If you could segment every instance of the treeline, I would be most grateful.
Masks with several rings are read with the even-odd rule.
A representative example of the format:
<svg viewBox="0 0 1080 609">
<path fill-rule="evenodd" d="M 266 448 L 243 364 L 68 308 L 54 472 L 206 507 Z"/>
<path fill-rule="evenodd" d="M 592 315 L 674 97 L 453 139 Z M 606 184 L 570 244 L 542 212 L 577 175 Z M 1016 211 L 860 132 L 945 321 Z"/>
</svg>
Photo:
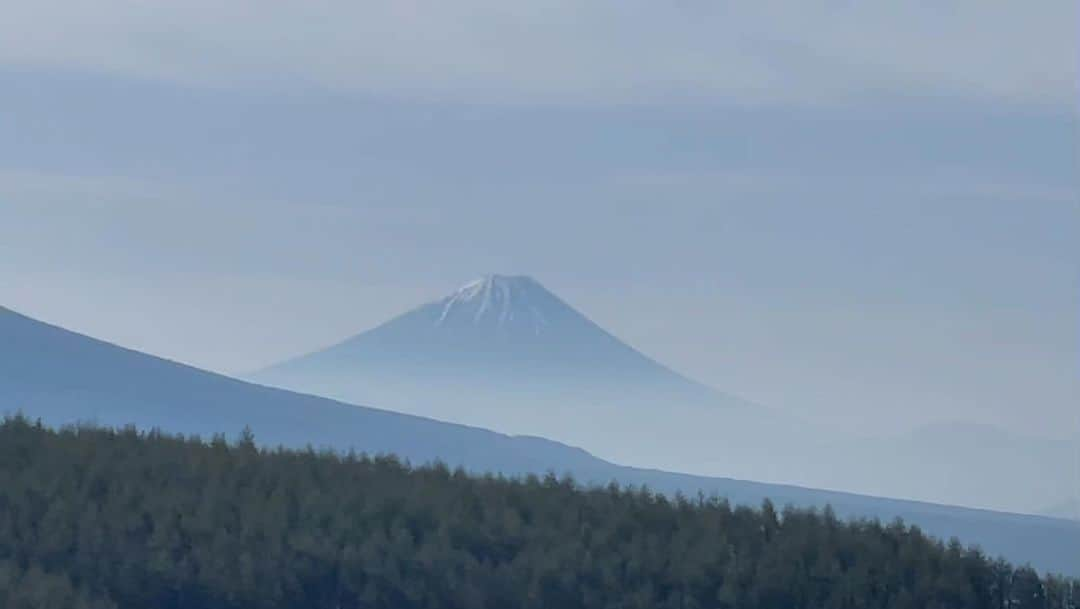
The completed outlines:
<svg viewBox="0 0 1080 609">
<path fill-rule="evenodd" d="M 0 608 L 32 609 L 481 608 L 907 608 L 1080 609 L 1080 582 L 1042 577 L 1029 568 L 1013 566 L 956 543 L 941 543 L 902 523 L 841 522 L 829 511 L 734 507 L 719 498 L 670 498 L 641 489 L 583 488 L 553 475 L 516 480 L 472 476 L 439 465 L 413 468 L 392 458 L 258 449 L 249 433 L 234 442 L 86 428 L 53 431 L 18 417 L 0 424 Z"/>
</svg>

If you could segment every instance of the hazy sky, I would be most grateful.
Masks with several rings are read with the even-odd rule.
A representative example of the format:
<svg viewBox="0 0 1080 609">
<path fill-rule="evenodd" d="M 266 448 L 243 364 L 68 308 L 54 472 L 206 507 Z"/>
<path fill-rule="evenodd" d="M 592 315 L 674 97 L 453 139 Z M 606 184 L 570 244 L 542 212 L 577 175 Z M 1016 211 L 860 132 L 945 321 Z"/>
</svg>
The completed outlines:
<svg viewBox="0 0 1080 609">
<path fill-rule="evenodd" d="M 0 23 L 0 304 L 89 334 L 215 370 L 241 372 L 336 341 L 487 272 L 531 274 L 594 320 L 657 359 L 728 392 L 847 426 L 904 427 L 960 418 L 1055 434 L 1076 425 L 1080 388 L 1077 359 L 1080 227 L 1076 118 L 1076 2 L 732 3 L 703 2 L 397 2 L 266 3 L 35 2 L 9 7 Z"/>
</svg>

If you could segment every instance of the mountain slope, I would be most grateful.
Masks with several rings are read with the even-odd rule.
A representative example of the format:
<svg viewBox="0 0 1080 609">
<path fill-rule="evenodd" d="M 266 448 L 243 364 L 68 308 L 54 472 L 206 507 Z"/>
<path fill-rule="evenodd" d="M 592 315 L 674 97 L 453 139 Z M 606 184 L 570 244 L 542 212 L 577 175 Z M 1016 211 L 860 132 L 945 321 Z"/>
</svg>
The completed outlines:
<svg viewBox="0 0 1080 609">
<path fill-rule="evenodd" d="M 415 379 L 417 374 L 439 382 L 483 381 L 490 386 L 520 387 L 523 383 L 542 389 L 555 383 L 601 394 L 627 391 L 620 389 L 628 385 L 637 390 L 649 388 L 698 400 L 728 401 L 730 405 L 746 405 L 686 378 L 651 359 L 614 337 L 529 277 L 492 275 L 470 282 L 443 299 L 420 306 L 377 327 L 331 347 L 275 365 L 254 375 L 257 379 L 310 378 L 334 379 L 343 385 L 342 392 L 363 391 L 377 379 Z"/>
<path fill-rule="evenodd" d="M 492 275 L 469 283 L 444 298 L 416 308 L 332 347 L 277 364 L 246 377 L 256 382 L 356 403 L 372 403 L 397 411 L 488 428 L 507 433 L 538 435 L 577 445 L 622 462 L 685 469 L 723 460 L 726 474 L 771 478 L 780 472 L 769 469 L 783 452 L 798 453 L 802 446 L 821 437 L 758 406 L 692 381 L 651 359 L 614 337 L 529 277 Z M 764 451 L 762 439 L 775 438 Z"/>
<path fill-rule="evenodd" d="M 251 375 L 253 381 L 355 403 L 372 403 L 394 410 L 518 434 L 534 434 L 583 447 L 609 460 L 634 465 L 919 498 L 943 502 L 1034 512 L 1062 500 L 1063 481 L 1071 481 L 1067 445 L 1044 439 L 1028 439 L 983 425 L 934 426 L 907 433 L 902 430 L 872 430 L 864 437 L 851 437 L 770 411 L 690 380 L 623 343 L 530 278 L 493 275 L 469 283 L 443 298 L 419 307 L 332 347 L 287 361 Z"/>
<path fill-rule="evenodd" d="M 494 471 L 512 474 L 552 471 L 573 473 L 579 480 L 602 483 L 613 480 L 666 492 L 715 493 L 737 502 L 754 504 L 768 496 L 780 505 L 823 506 L 830 503 L 840 515 L 877 517 L 885 520 L 901 517 L 924 528 L 930 534 L 980 543 L 987 551 L 1047 570 L 1080 574 L 1080 524 L 1056 519 L 977 510 L 719 478 L 709 478 L 618 466 L 566 445 L 534 437 L 514 437 L 475 428 L 336 402 L 331 400 L 246 383 L 98 341 L 0 308 L 0 410 L 20 410 L 53 426 L 91 420 L 104 425 L 129 425 L 189 434 L 235 433 L 249 425 L 261 443 L 297 447 L 308 445 L 373 452 L 391 452 L 418 463 L 438 459 L 476 471 Z"/>
</svg>

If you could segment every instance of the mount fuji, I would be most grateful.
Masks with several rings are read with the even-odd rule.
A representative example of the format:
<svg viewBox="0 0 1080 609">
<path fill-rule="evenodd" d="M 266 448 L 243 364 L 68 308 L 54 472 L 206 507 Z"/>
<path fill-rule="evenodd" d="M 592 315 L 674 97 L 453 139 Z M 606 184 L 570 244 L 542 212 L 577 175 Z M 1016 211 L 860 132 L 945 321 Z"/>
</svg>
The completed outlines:
<svg viewBox="0 0 1080 609">
<path fill-rule="evenodd" d="M 535 435 L 582 447 L 608 460 L 637 466 L 901 496 L 954 503 L 1035 511 L 1065 498 L 1062 481 L 1069 480 L 1069 447 L 1058 441 L 1030 438 L 988 426 L 951 425 L 912 430 L 869 429 L 865 435 L 843 435 L 804 420 L 757 405 L 689 379 L 619 340 L 530 277 L 489 275 L 326 349 L 285 361 L 247 377 L 254 382 L 358 404 L 375 404 L 390 410 L 514 434 Z"/>
<path fill-rule="evenodd" d="M 529 277 L 492 275 L 471 282 L 444 298 L 419 307 L 337 345 L 272 366 L 253 375 L 254 379 L 279 384 L 304 385 L 362 402 L 388 382 L 405 381 L 408 387 L 423 383 L 466 385 L 513 390 L 518 399 L 523 389 L 542 393 L 570 389 L 596 397 L 637 398 L 623 404 L 624 409 L 641 401 L 641 391 L 697 401 L 706 401 L 733 408 L 751 408 L 749 404 L 722 394 L 682 376 L 620 341 Z"/>
<path fill-rule="evenodd" d="M 494 429 L 506 433 L 538 435 L 589 448 L 605 457 L 628 463 L 708 473 L 721 463 L 726 474 L 771 479 L 787 477 L 800 467 L 795 456 L 809 444 L 821 443 L 822 434 L 806 434 L 806 427 L 766 409 L 687 378 L 620 341 L 530 277 L 490 275 L 468 283 L 448 296 L 421 306 L 326 349 L 285 361 L 250 375 L 247 380 L 354 403 L 375 404 L 401 412 Z M 779 459 L 781 453 L 791 454 L 792 459 Z"/>
</svg>

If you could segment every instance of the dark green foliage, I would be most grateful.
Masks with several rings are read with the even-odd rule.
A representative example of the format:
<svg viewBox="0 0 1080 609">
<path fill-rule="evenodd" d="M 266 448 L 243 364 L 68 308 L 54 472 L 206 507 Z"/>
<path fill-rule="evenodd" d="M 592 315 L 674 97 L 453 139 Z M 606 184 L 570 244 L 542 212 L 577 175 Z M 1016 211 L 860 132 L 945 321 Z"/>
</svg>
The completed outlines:
<svg viewBox="0 0 1080 609">
<path fill-rule="evenodd" d="M 708 608 L 955 607 L 1080 609 L 1080 584 L 988 559 L 977 550 L 936 541 L 901 523 L 841 522 L 830 512 L 736 508 L 719 499 L 667 497 L 643 489 L 583 488 L 552 475 L 518 480 L 472 477 L 439 465 L 412 469 L 393 458 L 259 450 L 248 432 L 232 445 L 219 436 L 208 443 L 158 434 L 82 428 L 53 432 L 18 418 L 0 425 L 0 606 L 5 609 L 80 608 L 156 609 L 353 608 Z"/>
</svg>

